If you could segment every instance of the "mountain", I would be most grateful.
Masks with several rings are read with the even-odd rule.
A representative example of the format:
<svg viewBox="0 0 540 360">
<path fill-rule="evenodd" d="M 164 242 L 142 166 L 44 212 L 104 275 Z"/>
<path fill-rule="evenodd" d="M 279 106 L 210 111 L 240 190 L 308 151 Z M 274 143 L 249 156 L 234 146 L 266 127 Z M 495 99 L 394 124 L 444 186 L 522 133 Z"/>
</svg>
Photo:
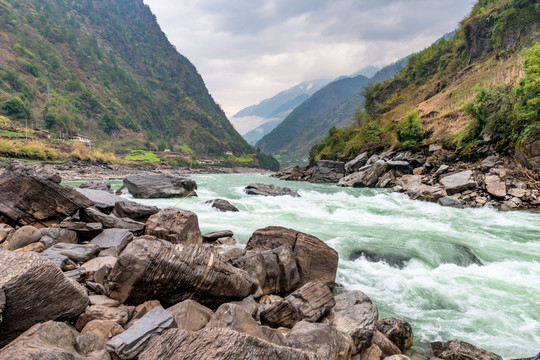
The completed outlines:
<svg viewBox="0 0 540 360">
<path fill-rule="evenodd" d="M 458 30 L 448 37 L 444 37 L 426 49 L 411 56 L 406 67 L 391 80 L 377 83 L 366 89 L 364 108 L 356 112 L 355 121 L 344 129 L 331 129 L 325 139 L 310 150 L 310 158 L 312 162 L 322 159 L 350 159 L 364 151 L 372 152 L 393 149 L 418 149 L 433 143 L 453 151 L 462 159 L 474 155 L 477 149 L 494 148 L 497 152 L 514 154 L 525 165 L 537 168 L 540 175 L 540 89 L 540 46 L 538 42 L 540 30 L 540 6 L 536 0 L 481 0 L 476 3 L 468 17 L 462 21 Z"/>
<path fill-rule="evenodd" d="M 311 81 L 304 82 L 281 92 L 270 98 L 263 100 L 257 105 L 252 105 L 239 111 L 230 120 L 244 137 L 249 142 L 253 144 L 265 134 L 271 130 L 293 110 L 297 106 L 325 85 L 331 80 L 320 79 Z"/>
<path fill-rule="evenodd" d="M 209 93 L 201 77 L 194 66 L 172 46 L 160 28 L 149 7 L 140 0 L 80 0 L 0 0 L 1 43 L 0 60 L 0 102 L 4 115 L 21 121 L 28 118 L 32 126 L 49 129 L 54 137 L 64 137 L 81 133 L 114 150 L 137 149 L 170 149 L 192 154 L 221 155 L 229 151 L 238 154 L 256 153 L 254 149 L 238 134 Z"/>
<path fill-rule="evenodd" d="M 342 128 L 348 125 L 353 117 L 355 111 L 364 101 L 363 92 L 364 88 L 376 82 L 390 78 L 403 68 L 407 62 L 406 58 L 378 70 L 371 79 L 361 75 L 350 77 L 342 77 L 324 87 L 299 106 L 271 132 L 265 136 L 255 145 L 263 151 L 276 154 L 281 153 L 297 154 L 298 158 L 307 156 L 310 148 L 325 137 L 329 129 L 334 126 Z M 367 67 L 359 71 L 369 74 L 376 67 Z"/>
</svg>

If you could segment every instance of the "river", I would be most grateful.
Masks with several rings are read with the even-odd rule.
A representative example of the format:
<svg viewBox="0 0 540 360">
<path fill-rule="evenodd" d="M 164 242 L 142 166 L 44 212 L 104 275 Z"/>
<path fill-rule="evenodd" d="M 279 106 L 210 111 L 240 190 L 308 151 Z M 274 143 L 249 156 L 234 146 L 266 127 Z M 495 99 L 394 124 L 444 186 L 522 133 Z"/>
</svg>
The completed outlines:
<svg viewBox="0 0 540 360">
<path fill-rule="evenodd" d="M 198 184 L 198 198 L 135 200 L 145 204 L 186 209 L 197 213 L 202 232 L 232 229 L 240 247 L 245 244 L 254 230 L 272 225 L 288 227 L 317 236 L 339 252 L 340 258 L 337 280 L 347 290 L 361 290 L 369 296 L 379 309 L 380 317 L 395 316 L 405 318 L 413 327 L 416 351 L 424 352 L 430 341 L 461 339 L 510 359 L 535 355 L 540 349 L 540 214 L 531 212 L 499 212 L 492 209 L 452 209 L 430 203 L 410 200 L 404 195 L 377 189 L 340 188 L 334 185 L 283 181 L 258 174 L 232 174 L 228 175 L 191 175 Z M 247 196 L 242 187 L 254 182 L 269 182 L 299 191 L 301 198 Z M 203 203 L 218 197 L 228 200 L 240 209 L 240 213 L 221 213 Z M 113 187 L 119 187 L 120 182 L 113 182 Z"/>
</svg>

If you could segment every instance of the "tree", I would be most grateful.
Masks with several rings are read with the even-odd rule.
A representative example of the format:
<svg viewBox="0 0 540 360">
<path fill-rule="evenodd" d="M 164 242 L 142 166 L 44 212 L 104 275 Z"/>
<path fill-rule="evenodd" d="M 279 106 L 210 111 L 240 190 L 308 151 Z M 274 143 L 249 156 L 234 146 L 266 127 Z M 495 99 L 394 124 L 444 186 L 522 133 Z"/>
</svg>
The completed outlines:
<svg viewBox="0 0 540 360">
<path fill-rule="evenodd" d="M 517 129 L 522 130 L 521 135 L 521 140 L 523 140 L 532 134 L 536 130 L 540 130 L 540 44 L 538 41 L 526 54 L 523 65 L 524 75 L 514 93 L 517 98 L 516 106 L 514 107 L 517 118 Z"/>
<path fill-rule="evenodd" d="M 425 135 L 422 126 L 421 120 L 418 112 L 416 111 L 410 113 L 402 120 L 398 123 L 396 127 L 396 131 L 397 137 L 403 148 L 407 149 L 415 147 L 422 141 Z"/>
<path fill-rule="evenodd" d="M 118 131 L 119 127 L 115 117 L 108 113 L 102 116 L 100 123 L 100 126 L 103 131 L 108 134 L 111 134 L 117 131 Z"/>
<path fill-rule="evenodd" d="M 23 119 L 29 117 L 29 109 L 27 105 L 22 101 L 20 97 L 15 96 L 1 105 L 3 111 L 6 116 L 10 116 L 16 119 Z"/>
</svg>

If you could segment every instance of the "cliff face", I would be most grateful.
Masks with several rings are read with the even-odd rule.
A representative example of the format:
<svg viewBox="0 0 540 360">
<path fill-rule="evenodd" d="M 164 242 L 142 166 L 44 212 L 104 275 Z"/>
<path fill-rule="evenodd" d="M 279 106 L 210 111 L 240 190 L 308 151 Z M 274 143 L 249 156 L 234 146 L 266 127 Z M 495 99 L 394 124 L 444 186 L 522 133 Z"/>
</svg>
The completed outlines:
<svg viewBox="0 0 540 360">
<path fill-rule="evenodd" d="M 222 154 L 228 151 L 246 153 L 255 152 L 234 129 L 219 106 L 214 101 L 194 66 L 171 45 L 157 23 L 155 17 L 142 0 L 113 1 L 25 0 L 1 0 L 0 5 L 1 41 L 0 62 L 0 103 L 20 98 L 23 109 L 17 112 L 4 111 L 5 115 L 15 119 L 28 118 L 34 126 L 48 128 L 54 135 L 82 133 L 102 141 L 114 141 L 117 147 L 140 148 L 152 144 L 161 148 L 184 148 L 196 153 Z"/>
</svg>

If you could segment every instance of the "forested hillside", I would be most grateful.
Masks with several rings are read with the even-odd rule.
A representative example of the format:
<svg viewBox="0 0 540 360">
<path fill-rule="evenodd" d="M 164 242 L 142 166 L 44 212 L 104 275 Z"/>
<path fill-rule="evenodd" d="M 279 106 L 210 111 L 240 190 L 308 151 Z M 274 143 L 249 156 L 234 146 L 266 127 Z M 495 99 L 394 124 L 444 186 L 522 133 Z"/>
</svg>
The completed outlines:
<svg viewBox="0 0 540 360">
<path fill-rule="evenodd" d="M 2 115 L 22 123 L 28 120 L 30 127 L 50 130 L 52 138 L 64 138 L 77 134 L 88 136 L 106 149 L 114 151 L 129 149 L 156 150 L 168 149 L 186 154 L 205 154 L 218 156 L 230 151 L 236 155 L 255 153 L 254 149 L 236 132 L 221 109 L 209 94 L 201 77 L 193 65 L 170 44 L 149 8 L 142 0 L 103 1 L 81 0 L 0 0 L 0 99 Z"/>
</svg>

